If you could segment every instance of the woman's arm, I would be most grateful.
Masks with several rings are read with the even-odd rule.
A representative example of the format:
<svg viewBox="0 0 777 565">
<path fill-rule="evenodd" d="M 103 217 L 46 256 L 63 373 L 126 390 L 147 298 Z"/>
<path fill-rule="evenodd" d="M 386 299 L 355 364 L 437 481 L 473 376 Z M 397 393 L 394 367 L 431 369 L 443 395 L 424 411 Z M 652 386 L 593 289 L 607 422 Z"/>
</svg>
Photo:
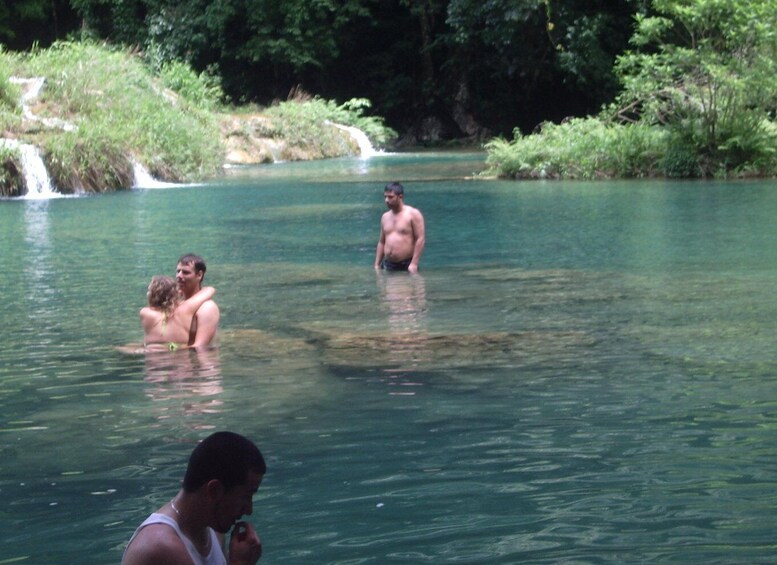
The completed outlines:
<svg viewBox="0 0 777 565">
<path fill-rule="evenodd" d="M 202 288 L 192 296 L 181 303 L 176 309 L 183 311 L 182 312 L 193 316 L 202 305 L 213 297 L 215 293 L 215 288 L 207 286 Z"/>
</svg>

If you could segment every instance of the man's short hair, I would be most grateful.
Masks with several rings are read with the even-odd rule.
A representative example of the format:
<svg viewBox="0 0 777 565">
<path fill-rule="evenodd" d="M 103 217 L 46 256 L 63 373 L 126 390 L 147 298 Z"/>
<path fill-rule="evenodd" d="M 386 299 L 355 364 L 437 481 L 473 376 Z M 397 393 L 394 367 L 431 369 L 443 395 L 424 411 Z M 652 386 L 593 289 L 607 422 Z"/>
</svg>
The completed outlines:
<svg viewBox="0 0 777 565">
<path fill-rule="evenodd" d="M 195 272 L 203 272 L 203 278 L 206 271 L 206 265 L 205 260 L 201 257 L 195 254 L 190 253 L 181 256 L 178 260 L 178 263 L 187 265 L 190 264 L 194 266 Z"/>
<path fill-rule="evenodd" d="M 398 182 L 393 182 L 386 185 L 383 192 L 392 192 L 398 196 L 404 194 L 404 188 L 402 184 Z"/>
<path fill-rule="evenodd" d="M 252 471 L 262 475 L 266 473 L 266 463 L 261 453 L 254 443 L 243 436 L 233 432 L 221 431 L 210 435 L 195 448 L 190 457 L 183 482 L 183 489 L 187 492 L 194 492 L 211 480 L 215 479 L 220 481 L 227 490 L 245 483 L 248 477 L 248 472 Z"/>
</svg>

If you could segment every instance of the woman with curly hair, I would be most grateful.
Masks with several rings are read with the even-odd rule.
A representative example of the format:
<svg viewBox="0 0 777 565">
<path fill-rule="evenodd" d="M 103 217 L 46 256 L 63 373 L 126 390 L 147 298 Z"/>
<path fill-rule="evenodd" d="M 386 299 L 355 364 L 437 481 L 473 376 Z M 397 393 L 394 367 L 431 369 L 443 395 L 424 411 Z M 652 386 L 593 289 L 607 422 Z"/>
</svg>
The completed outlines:
<svg viewBox="0 0 777 565">
<path fill-rule="evenodd" d="M 147 291 L 148 305 L 140 310 L 140 318 L 144 333 L 144 345 L 147 351 L 173 351 L 180 349 L 188 348 L 191 327 L 194 316 L 201 305 L 212 298 L 215 293 L 215 287 L 204 287 L 187 300 L 181 300 L 176 281 L 168 276 L 153 276 Z"/>
</svg>

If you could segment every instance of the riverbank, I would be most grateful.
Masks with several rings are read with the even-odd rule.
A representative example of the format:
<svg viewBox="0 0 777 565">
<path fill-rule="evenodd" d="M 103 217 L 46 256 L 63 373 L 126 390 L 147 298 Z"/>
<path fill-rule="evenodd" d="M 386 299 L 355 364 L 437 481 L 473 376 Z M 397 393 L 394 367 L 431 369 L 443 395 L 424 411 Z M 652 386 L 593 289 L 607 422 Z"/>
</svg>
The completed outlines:
<svg viewBox="0 0 777 565">
<path fill-rule="evenodd" d="M 220 175 L 224 165 L 251 164 L 327 158 L 360 154 L 363 142 L 355 133 L 361 132 L 370 145 L 382 146 L 396 135 L 378 118 L 363 115 L 370 102 L 356 99 L 339 105 L 298 91 L 286 101 L 267 107 L 226 107 L 221 104 L 221 90 L 211 77 L 197 74 L 182 63 L 151 69 L 140 54 L 115 50 L 102 45 L 68 42 L 28 54 L 0 52 L 0 196 L 19 196 L 48 188 L 30 178 L 30 159 L 39 159 L 52 190 L 62 193 L 100 192 L 130 188 L 136 183 L 136 171 L 143 170 L 157 180 L 169 182 L 194 182 Z"/>
</svg>

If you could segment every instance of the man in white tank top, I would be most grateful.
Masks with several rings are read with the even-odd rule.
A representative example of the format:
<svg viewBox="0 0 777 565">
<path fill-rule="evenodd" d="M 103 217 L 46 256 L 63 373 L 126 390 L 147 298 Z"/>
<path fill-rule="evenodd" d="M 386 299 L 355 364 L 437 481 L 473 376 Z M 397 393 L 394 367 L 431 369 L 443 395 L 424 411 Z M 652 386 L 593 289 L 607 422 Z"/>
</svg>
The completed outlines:
<svg viewBox="0 0 777 565">
<path fill-rule="evenodd" d="M 192 452 L 181 489 L 172 500 L 161 507 L 140 525 L 131 538 L 123 556 L 122 565 L 227 565 L 254 565 L 261 556 L 261 543 L 252 526 L 239 518 L 252 513 L 252 498 L 257 490 L 266 471 L 266 465 L 260 450 L 247 438 L 231 432 L 217 432 L 205 439 Z M 223 537 L 233 527 L 227 556 L 222 549 Z"/>
</svg>

